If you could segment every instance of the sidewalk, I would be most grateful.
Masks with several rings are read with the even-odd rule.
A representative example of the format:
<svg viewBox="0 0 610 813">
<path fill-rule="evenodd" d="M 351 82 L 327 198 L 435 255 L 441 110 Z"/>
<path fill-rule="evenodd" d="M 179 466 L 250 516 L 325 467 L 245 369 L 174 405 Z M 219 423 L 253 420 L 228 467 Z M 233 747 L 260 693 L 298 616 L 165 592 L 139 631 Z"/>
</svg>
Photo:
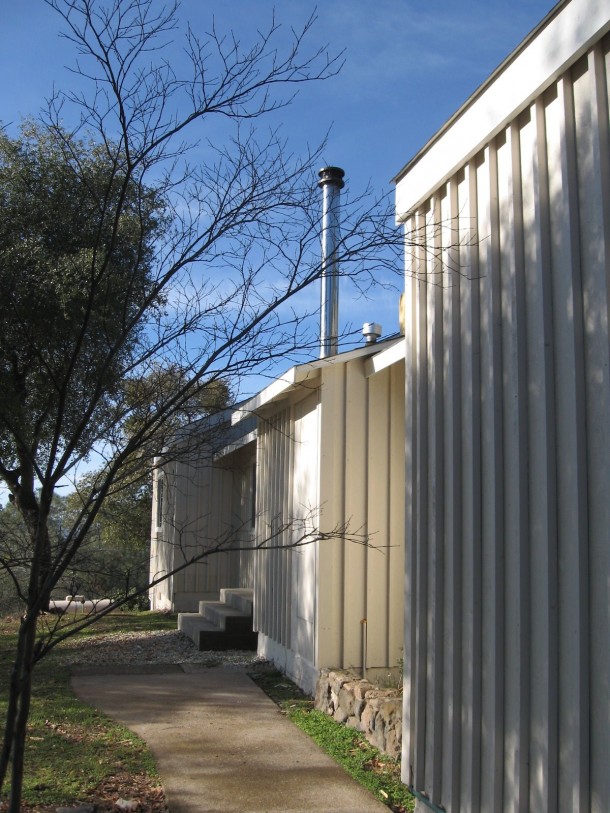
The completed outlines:
<svg viewBox="0 0 610 813">
<path fill-rule="evenodd" d="M 93 675 L 79 674 L 72 677 L 73 688 L 79 697 L 127 726 L 146 741 L 154 755 L 166 792 L 170 813 L 289 813 L 388 813 L 388 809 L 354 781 L 308 737 L 285 718 L 274 703 L 241 671 L 224 667 L 206 668 L 184 665 L 185 672 L 179 667 L 150 668 L 119 674 L 116 666 L 109 675 L 103 668 Z"/>
</svg>

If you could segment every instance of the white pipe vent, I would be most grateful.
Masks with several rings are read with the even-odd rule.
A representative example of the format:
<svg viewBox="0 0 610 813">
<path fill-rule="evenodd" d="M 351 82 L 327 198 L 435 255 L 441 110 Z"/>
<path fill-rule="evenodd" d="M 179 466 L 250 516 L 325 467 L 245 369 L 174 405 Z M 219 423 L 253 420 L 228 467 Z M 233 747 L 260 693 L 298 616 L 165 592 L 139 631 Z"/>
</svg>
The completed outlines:
<svg viewBox="0 0 610 813">
<path fill-rule="evenodd" d="M 382 328 L 381 324 L 376 323 L 372 322 L 368 322 L 363 325 L 362 332 L 366 342 L 366 344 L 373 344 L 381 337 L 382 333 Z"/>
</svg>

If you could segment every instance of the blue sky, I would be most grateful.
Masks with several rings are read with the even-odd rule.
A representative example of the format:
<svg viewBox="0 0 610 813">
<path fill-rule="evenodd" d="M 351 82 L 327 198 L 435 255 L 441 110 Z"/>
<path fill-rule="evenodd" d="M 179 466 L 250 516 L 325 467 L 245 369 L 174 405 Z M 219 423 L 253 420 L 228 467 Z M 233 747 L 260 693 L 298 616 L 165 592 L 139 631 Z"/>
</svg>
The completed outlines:
<svg viewBox="0 0 610 813">
<path fill-rule="evenodd" d="M 554 5 L 550 0 L 431 0 L 427 3 L 398 0 L 329 0 L 318 6 L 305 0 L 286 0 L 275 4 L 276 19 L 287 33 L 302 24 L 315 9 L 318 18 L 311 37 L 311 47 L 327 43 L 331 52 L 345 51 L 345 65 L 339 77 L 306 87 L 280 118 L 285 132 L 295 150 L 319 143 L 330 127 L 325 163 L 343 166 L 352 193 L 364 188 L 369 181 L 381 192 L 392 190 L 391 179 Z M 20 117 L 35 114 L 54 85 L 66 88 L 76 80 L 64 66 L 74 64 L 74 48 L 59 36 L 62 20 L 41 0 L 0 0 L 0 75 L 2 79 L 0 118 L 4 123 L 18 122 Z M 213 16 L 220 31 L 233 29 L 244 42 L 250 41 L 254 30 L 267 27 L 275 6 L 270 0 L 183 0 L 180 15 L 200 33 L 207 31 Z M 341 309 L 342 321 L 349 315 L 355 327 L 369 320 L 382 322 L 385 335 L 398 329 L 396 295 L 378 291 L 373 302 L 352 301 L 351 291 L 342 291 Z"/>
</svg>

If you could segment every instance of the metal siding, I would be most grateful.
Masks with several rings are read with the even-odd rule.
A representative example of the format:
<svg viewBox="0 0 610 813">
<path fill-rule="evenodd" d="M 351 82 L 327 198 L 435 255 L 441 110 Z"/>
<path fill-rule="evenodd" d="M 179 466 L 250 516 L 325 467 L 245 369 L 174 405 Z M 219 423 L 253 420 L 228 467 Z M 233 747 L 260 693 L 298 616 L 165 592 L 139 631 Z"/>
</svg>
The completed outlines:
<svg viewBox="0 0 610 813">
<path fill-rule="evenodd" d="M 256 542 L 257 548 L 265 525 L 268 521 L 268 506 L 262 485 L 266 480 L 266 447 L 268 443 L 268 432 L 266 424 L 259 420 L 258 424 L 257 455 L 256 461 L 258 486 L 256 493 Z M 257 549 L 254 558 L 254 591 L 253 626 L 255 630 L 260 631 L 265 617 L 267 582 L 265 567 L 266 563 Z"/>
<path fill-rule="evenodd" d="M 196 610 L 199 599 L 217 596 L 222 587 L 252 584 L 251 563 L 244 559 L 242 573 L 239 553 L 232 549 L 244 539 L 241 527 L 244 519 L 241 503 L 236 502 L 236 491 L 240 486 L 239 454 L 252 455 L 252 451 L 239 453 L 234 462 L 234 469 L 217 465 L 204 447 L 198 447 L 178 461 L 167 463 L 162 470 L 166 485 L 166 506 L 161 536 L 157 533 L 156 556 L 165 562 L 167 569 L 180 565 L 209 548 L 212 554 L 185 568 L 157 589 L 157 595 L 163 595 L 165 602 L 178 602 L 181 609 Z M 227 549 L 217 552 L 212 549 L 219 546 Z"/>
<path fill-rule="evenodd" d="M 255 628 L 269 638 L 286 647 L 291 645 L 291 610 L 292 602 L 293 534 L 298 532 L 299 511 L 295 512 L 293 501 L 293 448 L 295 442 L 293 416 L 289 406 L 267 419 L 261 419 L 259 426 L 257 457 L 256 521 L 256 543 L 257 547 L 255 573 Z"/>
<path fill-rule="evenodd" d="M 450 280 L 445 271 L 446 267 L 453 264 L 457 258 L 447 249 L 453 244 L 451 224 L 452 193 L 444 187 L 432 200 L 429 218 L 435 225 L 431 235 L 434 247 L 428 266 L 429 277 L 435 283 L 429 292 L 428 312 L 430 321 L 428 344 L 431 365 L 429 369 L 427 386 L 430 396 L 430 427 L 431 437 L 429 463 L 430 498 L 429 503 L 429 541 L 431 562 L 430 585 L 431 610 L 428 631 L 430 638 L 430 651 L 428 657 L 430 665 L 430 701 L 432 705 L 429 730 L 427 759 L 432 763 L 427 767 L 428 785 L 432 794 L 439 795 L 451 766 L 452 743 L 443 741 L 443 731 L 447 729 L 449 714 L 447 699 L 442 688 L 450 677 L 452 654 L 443 647 L 443 641 L 450 632 L 451 619 L 447 615 L 450 608 L 451 591 L 446 589 L 444 564 L 450 554 L 447 549 L 445 531 L 445 514 L 442 508 L 447 500 L 447 481 L 445 469 L 445 423 L 450 412 L 446 411 L 445 388 L 447 381 L 446 357 L 443 351 L 445 331 L 445 317 L 450 318 L 451 289 Z"/>
<path fill-rule="evenodd" d="M 368 380 L 364 375 L 363 365 L 357 363 L 349 363 L 346 372 L 345 424 L 346 428 L 345 495 L 346 513 L 351 532 L 367 534 L 368 499 L 367 478 L 368 438 L 365 430 L 368 420 Z M 345 628 L 343 640 L 342 663 L 347 667 L 362 664 L 362 622 L 366 615 L 367 590 L 366 585 L 366 563 L 367 553 L 364 545 L 351 545 L 345 556 L 345 582 L 347 588 L 343 592 Z"/>
<path fill-rule="evenodd" d="M 595 315 L 590 338 L 592 368 L 589 379 L 594 385 L 589 400 L 589 424 L 592 428 L 589 452 L 592 524 L 596 528 L 605 528 L 607 532 L 591 534 L 590 555 L 592 566 L 590 570 L 591 674 L 606 677 L 591 682 L 591 747 L 594 755 L 610 753 L 610 608 L 610 499 L 610 468 L 608 461 L 610 445 L 610 345 L 608 341 L 610 310 L 610 120 L 609 103 L 610 39 L 606 37 L 605 42 L 594 49 L 590 56 L 590 69 L 594 82 L 596 104 L 592 106 L 593 166 L 592 176 L 595 180 L 596 227 L 601 254 L 592 265 L 588 287 Z M 594 758 L 591 762 L 591 808 L 594 813 L 603 813 L 610 799 L 610 773 L 602 760 Z M 606 612 L 597 612 L 596 608 L 606 608 Z"/>
<path fill-rule="evenodd" d="M 553 327 L 550 230 L 550 206 L 545 104 L 540 98 L 531 108 L 532 127 L 524 159 L 524 173 L 529 179 L 524 197 L 526 244 L 528 323 L 529 336 L 541 332 L 544 341 L 528 343 L 528 388 L 530 395 L 528 430 L 532 454 L 529 483 L 530 525 L 529 538 L 532 542 L 530 558 L 530 592 L 532 605 L 541 607 L 537 624 L 532 625 L 530 672 L 531 688 L 530 717 L 530 810 L 541 810 L 546 803 L 553 810 L 558 809 L 557 744 L 557 668 L 558 658 L 556 612 L 557 604 L 557 511 L 556 466 L 555 361 L 552 337 Z"/>
<path fill-rule="evenodd" d="M 450 178 L 406 223 L 407 258 L 406 457 L 406 584 L 403 778 L 451 813 L 556 813 L 602 813 L 610 808 L 610 782 L 606 759 L 610 749 L 610 543 L 610 346 L 608 338 L 610 256 L 610 140 L 607 36 Z M 427 220 L 428 252 L 412 246 Z M 437 274 L 439 255 L 446 273 Z M 430 212 L 441 226 L 431 228 Z"/>
<path fill-rule="evenodd" d="M 503 290 L 504 352 L 504 436 L 506 475 L 505 488 L 505 606 L 506 610 L 505 723 L 504 809 L 516 813 L 525 813 L 527 803 L 525 797 L 528 750 L 526 733 L 528 692 L 524 690 L 529 665 L 528 626 L 528 598 L 526 555 L 528 511 L 526 492 L 528 485 L 527 450 L 527 428 L 526 353 L 527 336 L 525 318 L 522 200 L 522 178 L 520 170 L 520 135 L 518 123 L 514 122 L 506 133 L 507 139 L 503 151 L 504 164 L 500 164 L 498 176 L 506 182 L 500 186 L 501 269 Z"/>
<path fill-rule="evenodd" d="M 474 695 L 481 658 L 474 657 L 478 646 L 478 609 L 476 602 L 478 587 L 478 563 L 474 560 L 478 521 L 476 492 L 478 464 L 475 434 L 478 430 L 478 423 L 472 424 L 478 410 L 479 394 L 475 389 L 478 376 L 475 369 L 480 338 L 477 333 L 478 315 L 475 308 L 478 292 L 478 276 L 473 263 L 472 249 L 474 216 L 476 212 L 476 198 L 472 199 L 472 168 L 467 165 L 457 187 L 458 201 L 460 244 L 459 250 L 460 296 L 460 382 L 459 387 L 461 406 L 461 448 L 460 453 L 463 496 L 462 525 L 460 530 L 461 544 L 462 613 L 465 620 L 461 642 L 461 766 L 460 788 L 461 796 L 461 810 L 469 811 L 478 792 L 478 737 L 473 736 L 477 723 L 477 711 L 478 699 Z"/>
<path fill-rule="evenodd" d="M 589 685 L 583 697 L 583 711 L 590 710 L 590 723 L 587 733 L 587 745 L 583 750 L 587 773 L 583 772 L 582 781 L 586 786 L 586 802 L 592 806 L 590 770 L 594 771 L 597 787 L 601 784 L 608 788 L 607 771 L 591 760 L 590 748 L 608 746 L 609 698 L 607 682 L 604 691 L 596 676 L 608 674 L 608 655 L 610 640 L 608 620 L 609 594 L 608 545 L 610 534 L 608 451 L 610 447 L 610 374 L 608 332 L 608 304 L 610 259 L 608 194 L 608 130 L 607 87 L 600 46 L 589 53 L 581 74 L 574 82 L 574 98 L 577 123 L 577 164 L 578 168 L 582 258 L 584 353 L 586 376 L 586 404 L 585 408 L 589 538 L 583 547 L 581 563 L 586 576 L 582 581 L 588 606 L 588 614 L 583 614 L 585 629 L 589 636 L 583 655 L 589 668 L 589 674 L 583 669 L 582 680 Z M 604 707 L 605 700 L 606 720 L 596 709 Z M 595 606 L 607 608 L 605 613 L 595 612 Z M 605 535 L 595 533 L 604 527 Z M 603 577 L 602 562 L 607 566 Z"/>
<path fill-rule="evenodd" d="M 281 579 L 281 564 L 276 547 L 280 542 L 280 524 L 284 522 L 283 505 L 282 473 L 284 458 L 283 442 L 285 422 L 283 412 L 274 419 L 275 426 L 271 436 L 270 458 L 268 465 L 271 486 L 270 493 L 270 526 L 268 530 L 268 542 L 269 550 L 261 550 L 261 556 L 269 559 L 271 574 L 270 590 L 268 594 L 268 619 L 270 633 L 269 637 L 282 643 L 287 643 L 282 633 L 281 624 L 281 595 L 283 585 Z"/>
<path fill-rule="evenodd" d="M 320 488 L 320 527 L 323 532 L 329 533 L 345 524 L 344 504 L 345 438 L 345 364 L 339 364 L 322 370 L 319 444 L 320 448 L 319 468 Z M 343 614 L 344 568 L 344 542 L 338 539 L 321 540 L 317 545 L 317 609 L 316 664 L 320 667 L 341 666 L 341 658 L 344 620 Z"/>
<path fill-rule="evenodd" d="M 404 467 L 405 429 L 404 412 L 405 408 L 404 389 L 404 360 L 391 367 L 391 383 L 390 444 L 391 448 L 390 467 L 388 474 L 388 504 L 390 535 L 390 548 L 388 560 L 388 623 L 389 665 L 394 666 L 404 661 L 404 629 L 403 618 L 404 596 L 404 575 L 403 577 L 405 542 L 404 536 L 405 522 L 404 497 L 405 486 Z"/>
<path fill-rule="evenodd" d="M 444 277 L 448 289 L 444 301 L 443 369 L 444 375 L 443 401 L 444 487 L 443 521 L 444 559 L 444 642 L 448 645 L 443 656 L 445 693 L 445 714 L 444 725 L 448 735 L 444 738 L 443 755 L 450 776 L 444 776 L 443 793 L 449 796 L 454 806 L 458 807 L 461 790 L 461 765 L 462 751 L 461 698 L 462 684 L 461 661 L 463 630 L 459 622 L 462 600 L 462 506 L 460 496 L 462 482 L 461 449 L 462 444 L 461 359 L 462 348 L 460 339 L 461 319 L 460 293 L 462 284 L 460 272 L 460 253 L 458 176 L 449 181 L 447 199 L 449 229 L 444 229 L 444 251 L 448 261 L 449 272 Z M 421 436 L 420 445 L 425 446 L 425 436 Z"/>
<path fill-rule="evenodd" d="M 337 536 L 293 552 L 259 552 L 256 582 L 256 629 L 287 649 L 288 663 L 302 658 L 314 667 L 362 667 L 362 618 L 368 618 L 368 668 L 396 668 L 402 656 L 403 636 L 404 491 L 404 362 L 366 376 L 365 359 L 341 360 L 323 370 L 321 386 L 313 393 L 294 391 L 293 405 L 260 422 L 258 444 L 259 478 L 257 510 L 261 519 L 256 534 L 260 545 L 270 518 L 282 516 L 295 534 L 302 532 L 302 521 L 310 529 L 317 525 L 327 534 L 337 530 Z M 370 534 L 370 547 L 349 539 L 350 535 L 361 537 Z"/>
<path fill-rule="evenodd" d="M 588 542 L 588 490 L 586 460 L 586 383 L 584 317 L 581 257 L 582 253 L 577 155 L 577 125 L 574 104 L 574 92 L 571 75 L 567 74 L 559 83 L 559 95 L 562 106 L 560 123 L 561 191 L 554 202 L 561 220 L 556 224 L 564 233 L 558 236 L 563 256 L 556 256 L 561 274 L 567 278 L 569 286 L 564 300 L 558 303 L 558 316 L 568 339 L 565 359 L 567 363 L 560 373 L 572 388 L 564 391 L 565 405 L 559 397 L 560 421 L 563 454 L 558 462 L 560 477 L 563 477 L 562 464 L 569 476 L 564 483 L 560 502 L 559 577 L 559 641 L 560 651 L 559 674 L 559 798 L 561 812 L 587 810 L 585 799 L 588 785 L 588 679 L 583 671 L 588 665 L 587 614 L 587 569 L 585 561 Z M 572 533 L 565 533 L 571 525 Z"/>
<path fill-rule="evenodd" d="M 318 394 L 315 392 L 294 406 L 294 441 L 291 447 L 292 460 L 290 465 L 291 473 L 290 480 L 287 484 L 293 496 L 293 517 L 296 523 L 293 532 L 295 539 L 307 532 L 314 532 L 319 523 L 318 464 Z M 292 593 L 291 602 L 284 609 L 287 620 L 291 625 L 291 648 L 309 664 L 313 664 L 315 655 L 316 617 L 316 544 L 308 544 L 294 550 L 292 557 L 292 571 L 291 575 Z"/>
<path fill-rule="evenodd" d="M 254 583 L 253 571 L 254 553 L 252 549 L 254 542 L 254 528 L 252 521 L 256 510 L 253 504 L 253 471 L 256 464 L 256 444 L 253 442 L 233 453 L 226 465 L 228 470 L 231 501 L 230 510 L 230 519 L 232 531 L 231 551 L 228 556 L 226 585 L 245 588 L 252 588 Z"/>
<path fill-rule="evenodd" d="M 366 612 L 368 635 L 367 655 L 368 659 L 367 667 L 383 667 L 388 665 L 387 616 L 386 612 L 388 543 L 387 506 L 388 480 L 382 473 L 389 472 L 389 385 L 390 371 L 386 368 L 369 380 L 368 407 L 368 458 L 367 462 L 368 482 L 368 516 L 369 546 L 366 550 L 366 581 L 367 603 Z"/>
<path fill-rule="evenodd" d="M 427 324 L 426 317 L 428 284 L 426 278 L 425 253 L 421 248 L 417 253 L 417 258 L 414 270 L 416 284 L 414 297 L 416 302 L 415 349 L 421 384 L 417 391 L 416 413 L 417 417 L 416 444 L 419 476 L 415 480 L 418 511 L 415 517 L 415 532 L 422 543 L 418 550 L 418 558 L 414 575 L 419 617 L 426 618 L 428 553 L 427 537 L 428 529 L 428 459 L 425 441 L 427 434 Z M 417 787 L 423 787 L 425 783 L 426 709 L 427 675 L 427 643 L 428 625 L 427 621 L 415 626 L 415 671 L 413 677 L 415 684 L 415 717 L 417 722 L 414 746 L 415 782 Z M 420 213 L 416 221 L 416 231 L 425 242 L 425 213 Z"/>
<path fill-rule="evenodd" d="M 349 532 L 371 532 L 371 543 L 382 551 L 339 539 L 322 541 L 317 545 L 316 628 L 316 666 L 361 666 L 361 621 L 365 607 L 369 622 L 370 651 L 369 666 L 396 667 L 402 651 L 402 584 L 400 575 L 404 556 L 402 534 L 404 520 L 403 495 L 404 403 L 401 373 L 387 369 L 367 379 L 362 376 L 362 361 L 340 365 L 326 374 L 320 394 L 321 410 L 319 414 L 315 394 L 309 407 L 304 400 L 292 408 L 270 419 L 259 433 L 260 517 L 259 535 L 269 523 L 276 530 L 281 523 L 294 524 L 295 529 L 311 507 L 321 506 L 320 526 L 327 531 L 345 526 Z M 297 656 L 308 658 L 307 636 L 301 626 L 305 616 L 299 608 L 306 596 L 292 596 L 293 618 L 291 631 L 286 629 L 289 554 L 282 550 L 259 553 L 257 588 L 257 628 L 267 636 L 292 649 Z M 306 588 L 298 573 L 307 552 L 303 551 L 296 560 L 292 581 L 296 591 Z M 311 483 L 304 484 L 302 474 L 307 468 Z M 323 432 L 319 439 L 317 432 L 318 413 Z M 357 467 L 356 458 L 369 464 Z M 361 583 L 362 590 L 355 589 L 354 581 Z M 354 399 L 348 404 L 347 392 Z"/>
<path fill-rule="evenodd" d="M 471 788 L 470 809 L 479 808 L 481 787 L 481 743 L 482 623 L 482 562 L 481 551 L 482 537 L 481 527 L 482 519 L 481 496 L 482 479 L 481 468 L 481 378 L 480 355 L 481 336 L 480 321 L 480 269 L 478 253 L 478 210 L 477 165 L 481 157 L 470 162 L 467 175 L 469 204 L 470 208 L 467 229 L 470 236 L 466 250 L 465 263 L 469 270 L 470 283 L 467 288 L 466 309 L 462 316 L 462 321 L 470 324 L 470 332 L 463 357 L 465 364 L 465 377 L 467 381 L 468 406 L 464 416 L 464 433 L 471 463 L 467 467 L 470 491 L 468 511 L 469 524 L 465 531 L 468 542 L 468 558 L 464 563 L 471 571 L 471 584 L 468 596 L 468 607 L 472 620 L 469 692 L 471 736 L 469 746 L 469 775 L 464 784 Z"/>
<path fill-rule="evenodd" d="M 343 545 L 344 601 L 343 644 L 343 660 L 338 664 L 345 668 L 362 665 L 362 619 L 367 618 L 368 649 L 367 667 L 396 668 L 403 655 L 404 481 L 404 365 L 402 361 L 365 378 L 363 360 L 356 360 L 346 363 L 344 413 L 346 463 L 341 474 L 344 493 L 343 517 L 349 532 L 369 535 L 370 549 L 352 541 Z"/>
<path fill-rule="evenodd" d="M 416 583 L 417 563 L 417 520 L 418 506 L 415 487 L 418 471 L 417 446 L 415 442 L 417 427 L 417 333 L 413 326 L 417 324 L 417 304 L 415 278 L 417 260 L 412 247 L 416 232 L 413 218 L 405 222 L 405 289 L 403 302 L 406 329 L 405 338 L 405 553 L 404 574 L 405 580 L 403 693 L 402 780 L 410 786 L 415 783 L 415 737 L 417 725 L 416 712 L 417 651 L 416 632 L 418 625 L 417 602 L 418 596 Z"/>
<path fill-rule="evenodd" d="M 503 500 L 504 482 L 502 390 L 502 332 L 497 177 L 498 173 L 496 143 L 492 142 L 485 151 L 482 162 L 478 168 L 479 181 L 477 185 L 479 221 L 479 273 L 481 293 L 481 450 L 481 520 L 482 534 L 481 557 L 482 588 L 481 703 L 481 742 L 482 764 L 480 797 L 482 810 L 497 811 L 503 791 L 503 763 L 504 653 L 503 546 L 504 504 Z"/>
</svg>

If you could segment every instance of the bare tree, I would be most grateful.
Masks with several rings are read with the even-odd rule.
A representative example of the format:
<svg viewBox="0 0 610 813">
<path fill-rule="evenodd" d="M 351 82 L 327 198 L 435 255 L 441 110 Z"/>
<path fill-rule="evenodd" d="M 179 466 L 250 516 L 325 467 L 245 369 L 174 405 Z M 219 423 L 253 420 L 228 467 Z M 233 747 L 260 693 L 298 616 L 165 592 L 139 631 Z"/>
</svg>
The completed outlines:
<svg viewBox="0 0 610 813">
<path fill-rule="evenodd" d="M 58 91 L 37 121 L 26 126 L 19 140 L 2 133 L 0 196 L 4 214 L 0 248 L 0 474 L 24 523 L 28 543 L 15 560 L 7 554 L 1 562 L 24 606 L 11 682 L 0 771 L 0 789 L 12 760 L 10 813 L 20 807 L 25 736 L 34 666 L 65 633 L 36 627 L 53 591 L 81 553 L 89 531 L 108 494 L 150 471 L 153 453 L 192 401 L 219 381 L 236 394 L 245 375 L 269 371 L 279 358 L 295 360 L 309 354 L 314 344 L 306 313 L 297 307 L 298 295 L 320 278 L 318 207 L 314 180 L 323 148 L 299 157 L 290 153 L 278 130 L 260 131 L 254 125 L 290 102 L 301 84 L 330 78 L 342 63 L 323 48 L 308 52 L 311 17 L 282 52 L 275 20 L 247 46 L 213 28 L 202 38 L 189 28 L 185 43 L 187 67 L 179 74 L 165 50 L 178 25 L 177 5 L 148 0 L 46 0 L 61 18 L 64 34 L 77 53 L 75 90 Z M 336 253 L 341 272 L 365 290 L 389 268 L 395 273 L 400 244 L 388 204 L 366 195 L 344 199 L 342 237 Z M 49 534 L 54 493 L 93 454 L 105 462 L 67 528 Z M 136 404 L 133 385 L 169 368 L 176 374 L 176 387 L 145 388 Z M 222 140 L 206 140 L 205 124 L 221 122 Z"/>
</svg>

